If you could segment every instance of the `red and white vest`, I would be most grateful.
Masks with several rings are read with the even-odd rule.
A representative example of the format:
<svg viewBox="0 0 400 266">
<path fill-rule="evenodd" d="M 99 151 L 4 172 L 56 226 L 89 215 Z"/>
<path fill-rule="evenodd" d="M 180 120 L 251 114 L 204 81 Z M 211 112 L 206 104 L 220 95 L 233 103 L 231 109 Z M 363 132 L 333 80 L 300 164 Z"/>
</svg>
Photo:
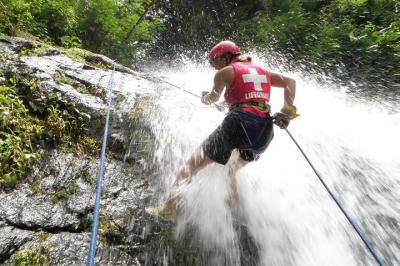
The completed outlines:
<svg viewBox="0 0 400 266">
<path fill-rule="evenodd" d="M 248 102 L 260 102 L 269 103 L 271 86 L 271 81 L 270 72 L 262 67 L 251 62 L 235 62 L 231 64 L 233 68 L 235 75 L 234 81 L 231 84 L 226 90 L 224 96 L 225 100 L 229 105 Z M 253 108 L 244 108 L 248 111 L 257 115 L 260 115 L 259 111 L 258 111 Z"/>
</svg>

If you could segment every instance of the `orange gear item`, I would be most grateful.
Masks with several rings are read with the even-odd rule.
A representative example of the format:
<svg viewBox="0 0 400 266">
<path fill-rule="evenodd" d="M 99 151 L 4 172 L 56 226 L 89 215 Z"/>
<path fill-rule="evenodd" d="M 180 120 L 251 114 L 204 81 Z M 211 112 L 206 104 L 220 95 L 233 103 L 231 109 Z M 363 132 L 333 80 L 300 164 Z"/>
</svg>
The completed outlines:
<svg viewBox="0 0 400 266">
<path fill-rule="evenodd" d="M 288 116 L 288 117 L 291 121 L 301 115 L 297 114 L 297 109 L 294 105 L 290 105 L 286 104 L 282 107 L 281 112 L 282 113 Z"/>
</svg>

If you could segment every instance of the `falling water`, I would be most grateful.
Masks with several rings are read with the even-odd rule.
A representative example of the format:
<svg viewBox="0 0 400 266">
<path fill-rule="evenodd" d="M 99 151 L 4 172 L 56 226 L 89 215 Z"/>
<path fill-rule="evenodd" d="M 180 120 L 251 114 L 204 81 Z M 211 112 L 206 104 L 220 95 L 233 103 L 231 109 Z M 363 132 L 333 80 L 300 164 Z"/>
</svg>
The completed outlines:
<svg viewBox="0 0 400 266">
<path fill-rule="evenodd" d="M 239 202 L 233 210 L 226 207 L 225 202 L 228 192 L 227 166 L 214 165 L 202 171 L 193 178 L 192 182 L 180 189 L 184 196 L 183 209 L 176 226 L 176 235 L 178 239 L 190 228 L 196 228 L 196 236 L 203 245 L 203 249 L 215 251 L 204 265 L 240 265 L 240 239 L 237 224 L 244 226 L 254 245 L 259 265 L 376 265 L 374 260 L 330 197 L 285 131 L 275 127 L 275 137 L 268 149 L 257 162 L 248 165 L 237 173 Z M 306 78 L 300 73 L 284 73 L 297 79 L 297 94 L 295 103 L 301 116 L 292 122 L 289 129 L 350 215 L 365 233 L 376 251 L 387 265 L 400 265 L 400 260 L 400 116 L 398 106 L 382 99 L 377 100 L 353 96 L 346 89 L 330 83 L 320 84 L 312 78 Z M 160 187 L 166 191 L 157 196 L 160 203 L 165 199 L 173 181 L 174 174 L 183 162 L 222 121 L 224 114 L 211 107 L 202 105 L 199 99 L 183 91 L 161 83 L 158 88 L 159 98 L 152 119 L 158 147 L 154 156 L 162 171 L 159 177 Z M 202 90 L 211 90 L 214 71 L 207 66 L 186 62 L 177 68 L 161 70 L 156 74 L 175 84 L 200 96 Z M 277 111 L 283 104 L 283 89 L 272 88 L 271 96 L 272 110 Z M 234 153 L 228 163 L 232 163 L 238 155 Z M 256 63 L 267 63 L 255 58 Z"/>
</svg>

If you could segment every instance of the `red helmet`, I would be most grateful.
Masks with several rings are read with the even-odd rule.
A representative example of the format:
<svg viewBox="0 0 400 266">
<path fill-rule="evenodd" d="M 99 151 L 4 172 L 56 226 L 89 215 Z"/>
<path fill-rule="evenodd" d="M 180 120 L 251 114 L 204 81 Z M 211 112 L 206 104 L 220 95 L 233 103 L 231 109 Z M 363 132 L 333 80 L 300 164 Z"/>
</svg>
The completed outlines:
<svg viewBox="0 0 400 266">
<path fill-rule="evenodd" d="M 234 42 L 230 41 L 222 41 L 214 46 L 210 51 L 209 54 L 209 61 L 212 62 L 215 58 L 220 56 L 226 53 L 231 53 L 234 55 L 239 55 L 241 54 L 240 49 Z"/>
</svg>

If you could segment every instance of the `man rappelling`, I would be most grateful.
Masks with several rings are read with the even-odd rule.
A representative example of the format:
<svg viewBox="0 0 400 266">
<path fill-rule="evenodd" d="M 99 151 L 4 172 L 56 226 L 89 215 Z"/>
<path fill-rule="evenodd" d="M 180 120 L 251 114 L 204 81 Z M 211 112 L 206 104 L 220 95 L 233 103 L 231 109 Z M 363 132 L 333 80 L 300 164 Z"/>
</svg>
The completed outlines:
<svg viewBox="0 0 400 266">
<path fill-rule="evenodd" d="M 234 149 L 239 150 L 239 159 L 229 166 L 230 192 L 226 202 L 228 206 L 233 207 L 237 198 L 237 192 L 236 171 L 251 162 L 257 160 L 266 149 L 273 138 L 273 123 L 284 129 L 289 125 L 290 120 L 297 117 L 296 108 L 293 104 L 296 90 L 296 83 L 294 79 L 277 73 L 271 73 L 263 67 L 252 62 L 252 58 L 241 54 L 240 47 L 230 41 L 222 41 L 213 47 L 209 53 L 209 62 L 218 71 L 215 75 L 213 88 L 210 92 L 204 91 L 201 98 L 202 103 L 209 105 L 217 103 L 225 88 L 224 99 L 229 111 L 222 122 L 190 157 L 176 175 L 174 185 L 179 186 L 182 181 L 188 181 L 201 170 L 207 166 L 214 163 L 226 165 Z M 148 212 L 158 215 L 167 220 L 173 219 L 173 214 L 180 200 L 180 195 L 172 194 L 161 208 L 147 208 Z M 269 103 L 271 86 L 284 88 L 284 104 L 281 111 L 271 116 Z"/>
</svg>

